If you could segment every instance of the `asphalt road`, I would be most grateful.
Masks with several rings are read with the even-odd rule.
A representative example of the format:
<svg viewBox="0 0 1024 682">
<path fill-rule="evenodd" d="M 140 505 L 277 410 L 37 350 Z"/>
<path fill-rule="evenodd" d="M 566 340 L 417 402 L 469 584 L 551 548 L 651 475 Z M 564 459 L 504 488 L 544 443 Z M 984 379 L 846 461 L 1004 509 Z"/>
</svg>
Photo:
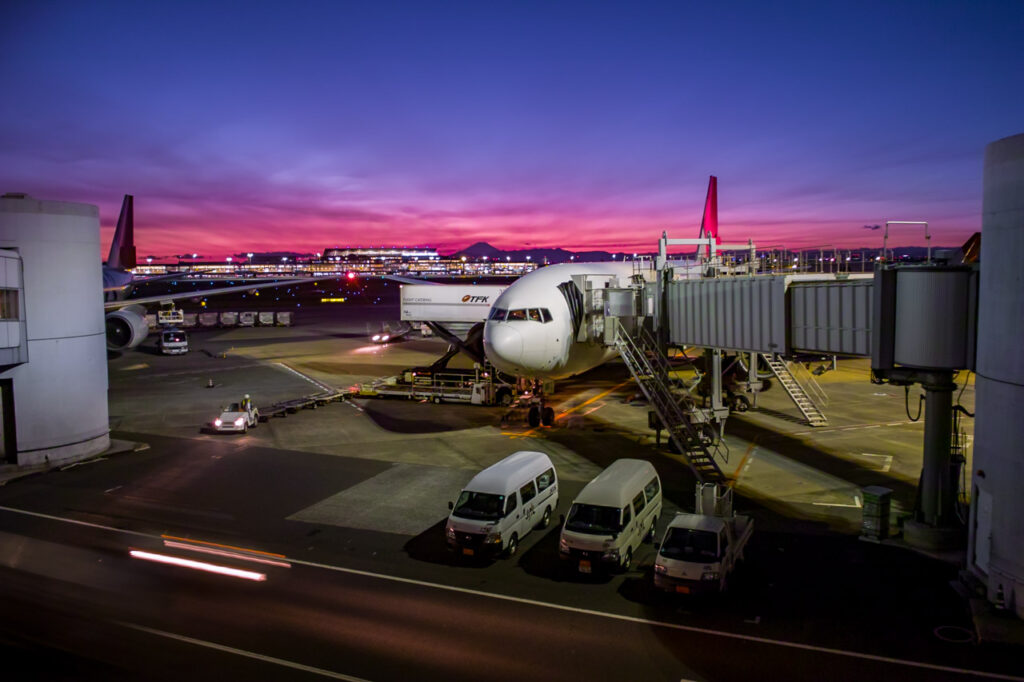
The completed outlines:
<svg viewBox="0 0 1024 682">
<path fill-rule="evenodd" d="M 6 679 L 228 679 L 504 680 L 983 679 L 980 670 L 1021 676 L 1024 669 L 1015 653 L 950 642 L 969 624 L 956 598 L 941 596 L 950 572 L 930 561 L 836 535 L 759 533 L 730 597 L 711 601 L 669 600 L 650 589 L 650 548 L 630 574 L 583 582 L 562 579 L 557 570 L 557 528 L 530 534 L 516 559 L 465 565 L 444 553 L 441 521 L 415 537 L 289 520 L 297 510 L 381 473 L 389 463 L 247 445 L 243 438 L 148 438 L 151 449 L 12 482 L 0 489 L 0 618 Z M 254 582 L 131 558 L 131 549 L 173 555 L 262 572 L 267 579 Z M 580 484 L 563 480 L 561 512 Z M 225 546 L 261 551 L 223 556 L 195 549 L 240 552 Z M 167 546 L 168 536 L 192 539 L 191 546 Z M 288 565 L 254 563 L 252 556 Z"/>
</svg>

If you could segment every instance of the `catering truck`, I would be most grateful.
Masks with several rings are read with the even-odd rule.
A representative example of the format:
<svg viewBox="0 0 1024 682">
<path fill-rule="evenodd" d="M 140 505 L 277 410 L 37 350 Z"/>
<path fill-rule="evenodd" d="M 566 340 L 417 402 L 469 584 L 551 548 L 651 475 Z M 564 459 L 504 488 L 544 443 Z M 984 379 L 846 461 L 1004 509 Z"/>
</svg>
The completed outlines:
<svg viewBox="0 0 1024 682">
<path fill-rule="evenodd" d="M 657 588 L 670 592 L 689 594 L 726 591 L 730 575 L 743 556 L 743 551 L 753 532 L 753 520 L 748 516 L 734 514 L 732 507 L 732 488 L 723 489 L 714 484 L 697 484 L 695 513 L 679 512 L 670 522 L 660 543 L 656 545 L 657 553 L 654 566 L 654 583 Z"/>
</svg>

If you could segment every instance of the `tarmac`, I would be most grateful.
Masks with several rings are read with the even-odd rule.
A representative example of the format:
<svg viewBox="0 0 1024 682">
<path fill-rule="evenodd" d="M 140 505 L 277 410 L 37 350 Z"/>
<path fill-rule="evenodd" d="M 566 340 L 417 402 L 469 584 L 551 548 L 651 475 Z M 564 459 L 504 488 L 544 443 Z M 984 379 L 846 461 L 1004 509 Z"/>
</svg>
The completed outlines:
<svg viewBox="0 0 1024 682">
<path fill-rule="evenodd" d="M 560 382 L 549 399 L 557 414 L 553 427 L 529 428 L 523 414 L 506 415 L 504 408 L 400 400 L 348 398 L 338 409 L 305 411 L 270 421 L 240 437 L 239 448 L 247 444 L 373 460 L 392 467 L 376 477 L 294 514 L 295 519 L 415 535 L 437 519 L 409 519 L 409 503 L 398 509 L 365 511 L 375 487 L 386 486 L 404 499 L 452 497 L 475 472 L 519 449 L 548 452 L 562 480 L 581 486 L 616 458 L 631 456 L 657 461 L 666 494 L 666 515 L 693 499 L 694 477 L 648 427 L 647 408 L 625 366 L 616 360 L 583 376 Z M 759 394 L 751 410 L 729 416 L 724 430 L 729 461 L 719 463 L 737 494 L 736 510 L 755 513 L 758 532 L 777 530 L 819 538 L 826 534 L 859 535 L 863 517 L 863 487 L 880 485 L 892 491 L 890 527 L 895 535 L 882 543 L 914 551 L 903 544 L 898 532 L 913 510 L 922 460 L 923 420 L 914 419 L 918 390 L 871 384 L 868 359 L 840 359 L 837 369 L 822 372 L 817 380 L 830 398 L 827 427 L 810 428 L 780 386 Z M 369 334 L 386 321 L 397 322 L 397 306 L 356 304 L 297 309 L 295 326 L 196 330 L 191 335 L 191 351 L 185 356 L 160 356 L 150 340 L 137 350 L 109 356 L 111 432 L 206 439 L 222 437 L 203 430 L 221 406 L 250 393 L 258 407 L 332 389 L 346 391 L 355 384 L 431 363 L 447 349 L 437 338 L 415 338 L 383 346 L 369 342 Z M 977 640 L 1024 645 L 1024 624 L 996 609 L 962 583 L 957 587 L 972 609 Z M 136 442 L 114 438 L 103 458 L 147 447 L 142 437 Z M 45 469 L 22 470 L 9 466 L 0 468 L 0 484 Z M 968 411 L 974 412 L 974 384 L 970 380 L 957 398 Z M 962 551 L 935 556 L 960 570 L 965 564 Z M 964 420 L 968 445 L 966 471 L 970 471 L 972 420 Z M 471 367 L 467 359 L 456 357 L 453 366 Z"/>
</svg>

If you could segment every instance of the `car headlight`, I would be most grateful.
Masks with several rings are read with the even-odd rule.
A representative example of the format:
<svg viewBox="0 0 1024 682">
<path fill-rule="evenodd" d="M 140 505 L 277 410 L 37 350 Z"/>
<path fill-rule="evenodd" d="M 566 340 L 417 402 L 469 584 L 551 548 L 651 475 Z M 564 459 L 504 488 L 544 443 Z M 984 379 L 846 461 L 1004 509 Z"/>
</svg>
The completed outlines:
<svg viewBox="0 0 1024 682">
<path fill-rule="evenodd" d="M 560 537 L 559 542 L 559 552 L 567 555 L 570 551 L 569 545 L 565 539 L 566 538 Z"/>
<path fill-rule="evenodd" d="M 222 425 L 222 421 L 220 418 L 216 418 L 213 423 L 214 423 L 214 426 L 219 427 Z"/>
<path fill-rule="evenodd" d="M 654 569 L 655 573 L 662 574 L 668 573 L 667 572 L 667 568 L 663 565 L 656 563 L 655 562 Z"/>
<path fill-rule="evenodd" d="M 500 532 L 492 532 L 488 533 L 485 539 L 485 542 L 490 543 L 502 543 L 502 537 Z"/>
<path fill-rule="evenodd" d="M 619 561 L 620 557 L 620 553 L 618 548 L 613 548 L 605 551 L 603 555 L 603 559 L 606 560 Z"/>
<path fill-rule="evenodd" d="M 719 580 L 720 576 L 719 572 L 715 571 L 711 572 L 706 572 L 702 574 L 702 580 L 709 581 Z"/>
<path fill-rule="evenodd" d="M 243 417 L 239 417 L 234 420 L 234 425 L 238 427 L 240 427 L 244 424 L 244 420 L 245 421 Z"/>
<path fill-rule="evenodd" d="M 454 540 L 455 540 L 455 531 L 453 527 L 451 526 L 447 526 L 446 529 L 446 534 L 449 539 Z"/>
</svg>

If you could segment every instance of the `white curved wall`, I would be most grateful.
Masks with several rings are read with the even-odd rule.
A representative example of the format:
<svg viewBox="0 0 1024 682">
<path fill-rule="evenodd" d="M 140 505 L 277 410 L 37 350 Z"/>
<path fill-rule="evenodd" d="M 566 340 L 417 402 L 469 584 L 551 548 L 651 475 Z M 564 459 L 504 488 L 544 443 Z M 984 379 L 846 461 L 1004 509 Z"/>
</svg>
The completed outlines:
<svg viewBox="0 0 1024 682">
<path fill-rule="evenodd" d="M 987 582 L 989 599 L 995 601 L 1000 593 L 1006 605 L 1012 605 L 1019 617 L 1024 617 L 1024 442 L 1024 420 L 1020 419 L 1024 398 L 1024 353 L 1020 350 L 1024 337 L 1024 138 L 1023 134 L 992 142 L 986 149 L 984 172 L 982 234 L 978 324 L 975 435 L 972 508 L 968 560 L 973 571 Z"/>
<path fill-rule="evenodd" d="M 103 313 L 98 208 L 91 205 L 65 202 L 3 197 L 0 201 L 0 249 L 16 249 L 22 257 L 28 362 L 1 373 L 0 377 L 13 379 L 19 465 L 65 462 L 97 454 L 109 446 L 106 355 Z"/>
</svg>

